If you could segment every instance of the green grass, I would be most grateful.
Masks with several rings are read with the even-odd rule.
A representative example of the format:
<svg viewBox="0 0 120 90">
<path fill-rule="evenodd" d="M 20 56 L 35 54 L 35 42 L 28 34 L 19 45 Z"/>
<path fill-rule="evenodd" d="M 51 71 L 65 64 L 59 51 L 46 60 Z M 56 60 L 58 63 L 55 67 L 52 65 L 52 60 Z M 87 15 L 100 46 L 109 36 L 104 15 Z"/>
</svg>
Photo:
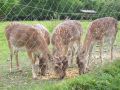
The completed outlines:
<svg viewBox="0 0 120 90">
<path fill-rule="evenodd" d="M 108 65 L 107 63 L 104 67 L 103 65 L 103 68 L 98 68 L 94 71 L 90 73 L 83 75 L 77 77 L 73 79 L 66 80 L 60 83 L 55 84 L 51 86 L 46 87 L 45 90 L 120 90 L 120 60 L 116 60 L 118 61 L 115 61 L 111 64 Z"/>
<path fill-rule="evenodd" d="M 100 68 L 99 72 L 90 74 L 82 75 L 70 80 L 69 79 L 60 81 L 56 80 L 32 80 L 32 78 L 30 62 L 25 52 L 21 52 L 19 56 L 20 58 L 20 64 L 23 71 L 24 72 L 17 72 L 14 67 L 14 72 L 13 73 L 9 73 L 8 69 L 8 65 L 9 61 L 7 60 L 9 57 L 9 50 L 8 48 L 6 39 L 4 34 L 4 30 L 6 26 L 9 22 L 0 22 L 0 90 L 6 89 L 11 90 L 45 90 L 43 89 L 50 90 L 57 90 L 55 89 L 62 90 L 69 90 L 69 89 L 73 90 L 77 90 L 82 89 L 86 90 L 86 88 L 90 88 L 91 90 L 98 89 L 102 90 L 102 87 L 110 89 L 112 89 L 108 87 L 112 87 L 112 83 L 113 85 L 117 85 L 113 87 L 119 86 L 120 82 L 118 78 L 120 78 L 120 75 L 118 74 L 120 67 L 120 62 L 118 61 L 114 63 L 106 68 L 106 67 L 103 69 L 101 70 Z M 25 23 L 32 24 L 32 25 L 40 23 L 44 25 L 44 26 L 48 28 L 49 32 L 53 32 L 52 31 L 56 25 L 63 21 L 52 20 L 54 21 L 21 21 L 19 22 Z M 85 35 L 88 27 L 90 23 L 90 21 L 81 21 L 82 25 L 84 30 L 82 31 L 84 32 L 83 39 Z M 119 32 L 118 32 L 115 44 L 118 45 L 120 45 L 120 29 Z M 14 61 L 14 65 L 15 67 L 15 59 Z M 110 82 L 107 81 L 108 78 Z M 115 80 L 115 81 L 113 80 L 114 78 Z"/>
</svg>

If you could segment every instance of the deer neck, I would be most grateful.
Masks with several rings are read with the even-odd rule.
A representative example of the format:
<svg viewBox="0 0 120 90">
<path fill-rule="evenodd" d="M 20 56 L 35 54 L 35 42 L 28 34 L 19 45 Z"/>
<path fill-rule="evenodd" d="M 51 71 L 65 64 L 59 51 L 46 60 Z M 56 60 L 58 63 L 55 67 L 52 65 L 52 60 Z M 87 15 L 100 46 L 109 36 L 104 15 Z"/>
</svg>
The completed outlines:
<svg viewBox="0 0 120 90">
<path fill-rule="evenodd" d="M 85 55 L 87 55 L 89 51 L 89 49 L 92 43 L 92 35 L 89 33 L 88 33 L 85 38 L 83 46 L 82 50 L 83 49 L 85 51 Z"/>
</svg>

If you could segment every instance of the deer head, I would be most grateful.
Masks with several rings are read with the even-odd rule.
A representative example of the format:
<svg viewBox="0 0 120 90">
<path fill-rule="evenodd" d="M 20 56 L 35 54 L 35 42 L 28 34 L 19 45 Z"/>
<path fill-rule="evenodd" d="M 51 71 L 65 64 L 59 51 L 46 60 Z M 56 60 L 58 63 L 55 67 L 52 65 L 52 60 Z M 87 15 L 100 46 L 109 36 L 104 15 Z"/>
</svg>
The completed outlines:
<svg viewBox="0 0 120 90">
<path fill-rule="evenodd" d="M 65 72 L 68 65 L 68 61 L 66 57 L 67 56 L 62 56 L 58 57 L 54 57 L 54 70 L 56 74 L 61 78 L 59 79 L 63 79 L 66 74 L 66 72 Z"/>
</svg>

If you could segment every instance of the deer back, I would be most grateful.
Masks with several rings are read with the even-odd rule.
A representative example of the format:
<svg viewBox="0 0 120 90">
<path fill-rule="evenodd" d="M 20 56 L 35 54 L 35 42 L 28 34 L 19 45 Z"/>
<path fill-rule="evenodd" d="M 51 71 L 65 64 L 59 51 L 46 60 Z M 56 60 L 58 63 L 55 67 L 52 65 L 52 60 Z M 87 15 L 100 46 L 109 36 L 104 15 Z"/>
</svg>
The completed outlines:
<svg viewBox="0 0 120 90">
<path fill-rule="evenodd" d="M 38 25 L 34 25 L 37 29 L 41 31 L 42 34 L 43 32 L 43 36 L 48 45 L 50 44 L 50 36 L 48 31 L 47 28 L 46 29 L 43 25 L 39 24 L 36 24 Z"/>
<path fill-rule="evenodd" d="M 114 36 L 115 32 L 116 34 L 117 28 L 117 20 L 111 17 L 104 17 L 106 18 L 102 18 L 94 20 L 91 24 L 89 28 L 89 29 L 88 33 L 91 34 L 92 38 L 97 39 L 95 40 L 100 40 L 104 37 L 109 37 Z"/>
<path fill-rule="evenodd" d="M 29 51 L 33 51 L 31 52 L 38 51 L 42 51 L 47 52 L 49 51 L 47 47 L 47 44 L 44 39 L 41 32 L 40 34 L 36 29 L 37 28 L 31 27 L 33 26 L 17 23 L 10 23 L 12 24 L 8 25 L 5 31 L 7 39 L 11 44 L 13 46 L 16 48 L 20 48 L 24 47 Z"/>
<path fill-rule="evenodd" d="M 82 30 L 81 26 L 79 22 L 74 20 L 67 20 L 57 26 L 54 31 L 52 37 L 51 41 L 53 45 L 56 45 L 54 46 L 61 45 L 57 43 L 60 43 L 64 45 L 67 45 L 71 42 L 76 40 L 80 40 L 80 35 L 81 37 Z"/>
</svg>

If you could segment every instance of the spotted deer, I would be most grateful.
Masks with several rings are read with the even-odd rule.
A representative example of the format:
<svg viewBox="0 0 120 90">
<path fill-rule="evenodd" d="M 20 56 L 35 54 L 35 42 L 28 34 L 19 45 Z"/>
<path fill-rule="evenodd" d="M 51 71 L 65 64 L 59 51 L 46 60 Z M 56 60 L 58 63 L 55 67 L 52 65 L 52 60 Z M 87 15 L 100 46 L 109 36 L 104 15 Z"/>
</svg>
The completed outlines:
<svg viewBox="0 0 120 90">
<path fill-rule="evenodd" d="M 53 52 L 54 66 L 55 64 L 54 69 L 57 75 L 58 74 L 60 78 L 60 79 L 64 78 L 64 77 L 66 74 L 66 69 L 68 66 L 68 61 L 67 56 L 68 52 L 68 48 L 73 46 L 74 43 L 78 44 L 77 45 L 78 48 L 80 46 L 82 30 L 81 24 L 78 21 L 74 20 L 67 20 L 63 22 L 56 26 L 53 32 L 53 34 L 51 38 L 51 42 L 53 46 Z"/>
<path fill-rule="evenodd" d="M 48 46 L 44 38 L 42 33 L 33 26 L 25 24 L 22 24 L 17 22 L 13 22 L 11 23 L 6 27 L 5 32 L 6 37 L 8 42 L 8 44 L 10 51 L 10 72 L 12 69 L 12 62 L 13 56 L 15 53 L 16 63 L 17 69 L 19 69 L 18 56 L 18 51 L 23 50 L 25 50 L 27 52 L 28 56 L 31 61 L 32 65 L 32 74 L 34 79 L 37 78 L 36 69 L 35 63 L 36 61 L 36 56 L 39 56 L 42 52 L 42 54 L 44 58 L 44 62 L 46 62 L 50 56 L 50 52 L 49 51 Z"/>
<path fill-rule="evenodd" d="M 42 34 L 44 38 L 47 43 L 48 46 L 50 43 L 50 35 L 46 27 L 45 27 L 41 24 L 37 24 L 33 26 L 36 28 L 38 29 L 36 30 L 39 30 Z M 45 58 L 41 56 L 42 57 L 38 56 L 39 60 L 39 66 L 38 70 L 39 68 L 38 74 L 45 75 L 46 67 L 46 65 L 44 61 Z"/>
<path fill-rule="evenodd" d="M 77 57 L 77 62 L 79 69 L 79 73 L 81 74 L 86 72 L 87 67 L 89 63 L 90 57 L 91 59 L 91 55 L 92 49 L 93 47 L 96 42 L 100 44 L 100 49 L 99 54 L 100 52 L 100 59 L 102 64 L 102 52 L 103 44 L 105 41 L 106 40 L 110 42 L 111 52 L 111 62 L 113 58 L 113 46 L 116 36 L 118 30 L 117 29 L 117 20 L 111 17 L 105 17 L 103 18 L 97 19 L 92 22 L 89 28 L 84 41 L 82 48 Z M 86 61 L 87 55 L 89 55 L 87 62 Z"/>
<path fill-rule="evenodd" d="M 37 24 L 33 26 L 42 32 L 40 33 L 43 33 L 43 36 L 48 45 L 50 44 L 50 35 L 46 27 L 45 27 L 41 24 Z"/>
</svg>

